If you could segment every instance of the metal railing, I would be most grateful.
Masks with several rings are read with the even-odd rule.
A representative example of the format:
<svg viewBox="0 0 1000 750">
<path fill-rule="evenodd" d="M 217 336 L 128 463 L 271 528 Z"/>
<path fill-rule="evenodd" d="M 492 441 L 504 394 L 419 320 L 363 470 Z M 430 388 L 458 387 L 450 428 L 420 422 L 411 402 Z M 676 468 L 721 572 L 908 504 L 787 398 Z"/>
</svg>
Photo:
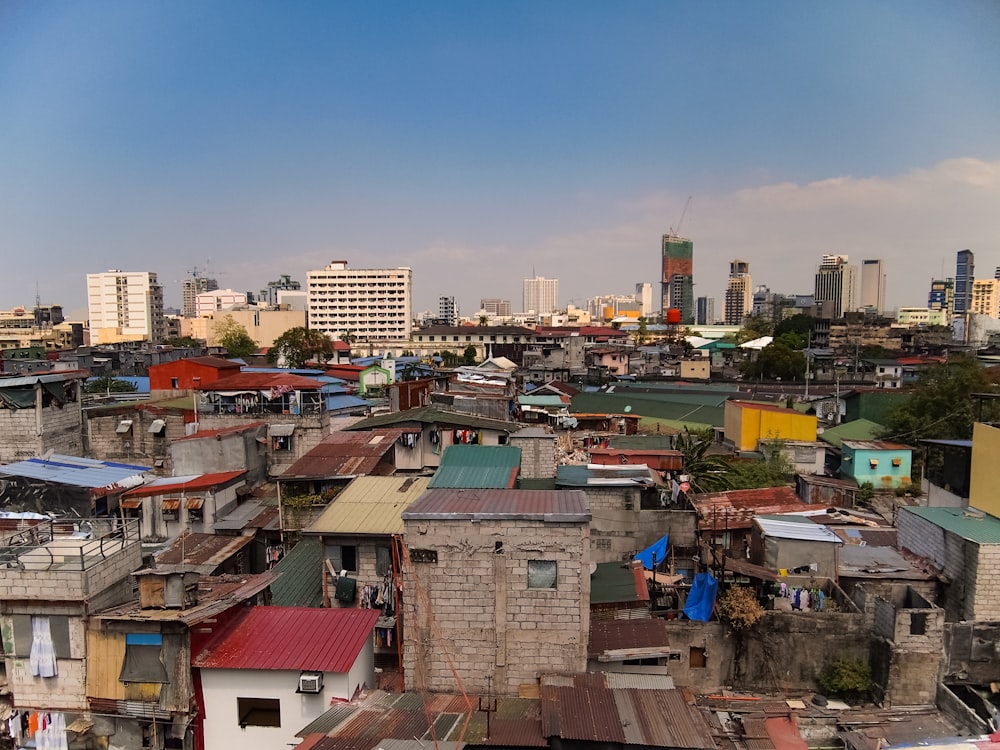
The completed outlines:
<svg viewBox="0 0 1000 750">
<path fill-rule="evenodd" d="M 77 521 L 50 520 L 46 521 L 25 521 L 21 527 L 4 535 L 4 545 L 0 547 L 0 576 L 15 571 L 75 570 L 84 571 L 99 564 L 130 546 L 140 542 L 139 523 L 137 519 L 94 518 Z"/>
</svg>

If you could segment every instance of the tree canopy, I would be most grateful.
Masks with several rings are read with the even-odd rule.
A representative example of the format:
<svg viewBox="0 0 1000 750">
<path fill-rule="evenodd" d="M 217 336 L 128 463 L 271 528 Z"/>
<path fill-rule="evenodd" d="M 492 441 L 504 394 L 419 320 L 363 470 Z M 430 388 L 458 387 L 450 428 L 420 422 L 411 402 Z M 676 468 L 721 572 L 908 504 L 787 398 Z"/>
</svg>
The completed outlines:
<svg viewBox="0 0 1000 750">
<path fill-rule="evenodd" d="M 272 363 L 282 362 L 288 368 L 302 368 L 310 361 L 325 363 L 333 357 L 335 351 L 333 340 L 323 332 L 302 327 L 295 327 L 286 331 L 274 341 L 268 352 L 268 361 Z"/>
<path fill-rule="evenodd" d="M 776 340 L 759 352 L 757 357 L 744 363 L 742 373 L 745 379 L 779 379 L 787 381 L 794 381 L 803 379 L 806 367 L 805 358 L 801 351 L 795 350 L 782 340 Z"/>
<path fill-rule="evenodd" d="M 83 388 L 83 392 L 91 394 L 110 393 L 133 393 L 138 391 L 138 387 L 134 384 L 128 381 L 122 380 L 109 376 L 100 376 L 86 383 Z"/>
<path fill-rule="evenodd" d="M 226 349 L 228 356 L 236 358 L 242 358 L 250 355 L 257 351 L 258 346 L 245 327 L 234 319 L 232 315 L 228 315 L 215 324 L 215 333 L 220 346 Z"/>
</svg>

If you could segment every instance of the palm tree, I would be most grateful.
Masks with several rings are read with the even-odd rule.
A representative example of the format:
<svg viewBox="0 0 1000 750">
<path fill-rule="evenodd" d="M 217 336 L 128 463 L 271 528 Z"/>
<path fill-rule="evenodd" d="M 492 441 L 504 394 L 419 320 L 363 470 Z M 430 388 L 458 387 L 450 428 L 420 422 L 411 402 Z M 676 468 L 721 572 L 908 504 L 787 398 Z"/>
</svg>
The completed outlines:
<svg viewBox="0 0 1000 750">
<path fill-rule="evenodd" d="M 707 454 L 712 442 L 709 434 L 691 433 L 686 427 L 684 432 L 676 436 L 675 447 L 682 452 L 683 460 L 683 472 L 689 476 L 689 482 L 696 493 L 723 491 L 732 487 L 732 464 L 723 456 Z"/>
</svg>

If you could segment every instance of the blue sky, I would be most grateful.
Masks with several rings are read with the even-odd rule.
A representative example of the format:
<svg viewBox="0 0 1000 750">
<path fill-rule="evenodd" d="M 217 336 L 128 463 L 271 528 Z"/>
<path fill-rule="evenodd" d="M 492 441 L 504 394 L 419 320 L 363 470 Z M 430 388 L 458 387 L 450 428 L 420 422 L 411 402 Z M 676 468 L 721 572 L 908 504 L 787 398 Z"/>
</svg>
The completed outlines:
<svg viewBox="0 0 1000 750">
<path fill-rule="evenodd" d="M 755 282 L 783 292 L 807 292 L 822 252 L 886 258 L 890 305 L 924 305 L 929 278 L 953 271 L 955 250 L 973 248 L 981 277 L 1000 264 L 1000 4 L 993 2 L 523 2 L 349 3 L 325 2 L 62 2 L 7 0 L 0 9 L 0 308 L 32 304 L 37 280 L 43 299 L 85 314 L 85 273 L 115 268 L 158 271 L 169 303 L 179 304 L 179 279 L 209 260 L 223 287 L 254 290 L 283 272 L 304 280 L 305 271 L 344 258 L 354 267 L 409 266 L 414 269 L 415 312 L 435 306 L 438 294 L 453 294 L 470 315 L 483 297 L 507 297 L 519 309 L 522 279 L 533 273 L 560 279 L 561 301 L 632 291 L 637 281 L 658 282 L 659 236 L 678 222 L 687 197 L 693 196 L 681 230 L 695 241 L 696 293 L 721 298 L 730 259 L 748 259 Z"/>
</svg>

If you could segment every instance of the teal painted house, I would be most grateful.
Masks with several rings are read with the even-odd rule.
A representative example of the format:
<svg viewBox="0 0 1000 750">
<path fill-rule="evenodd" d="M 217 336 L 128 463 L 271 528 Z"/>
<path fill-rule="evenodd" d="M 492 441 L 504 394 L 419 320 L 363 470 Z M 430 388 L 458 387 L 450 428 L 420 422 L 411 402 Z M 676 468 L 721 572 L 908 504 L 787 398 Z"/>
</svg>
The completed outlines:
<svg viewBox="0 0 1000 750">
<path fill-rule="evenodd" d="M 871 440 L 843 440 L 841 445 L 842 457 L 840 472 L 842 477 L 850 478 L 857 482 L 859 486 L 869 482 L 875 489 L 890 489 L 905 488 L 911 486 L 912 446 Z"/>
</svg>

